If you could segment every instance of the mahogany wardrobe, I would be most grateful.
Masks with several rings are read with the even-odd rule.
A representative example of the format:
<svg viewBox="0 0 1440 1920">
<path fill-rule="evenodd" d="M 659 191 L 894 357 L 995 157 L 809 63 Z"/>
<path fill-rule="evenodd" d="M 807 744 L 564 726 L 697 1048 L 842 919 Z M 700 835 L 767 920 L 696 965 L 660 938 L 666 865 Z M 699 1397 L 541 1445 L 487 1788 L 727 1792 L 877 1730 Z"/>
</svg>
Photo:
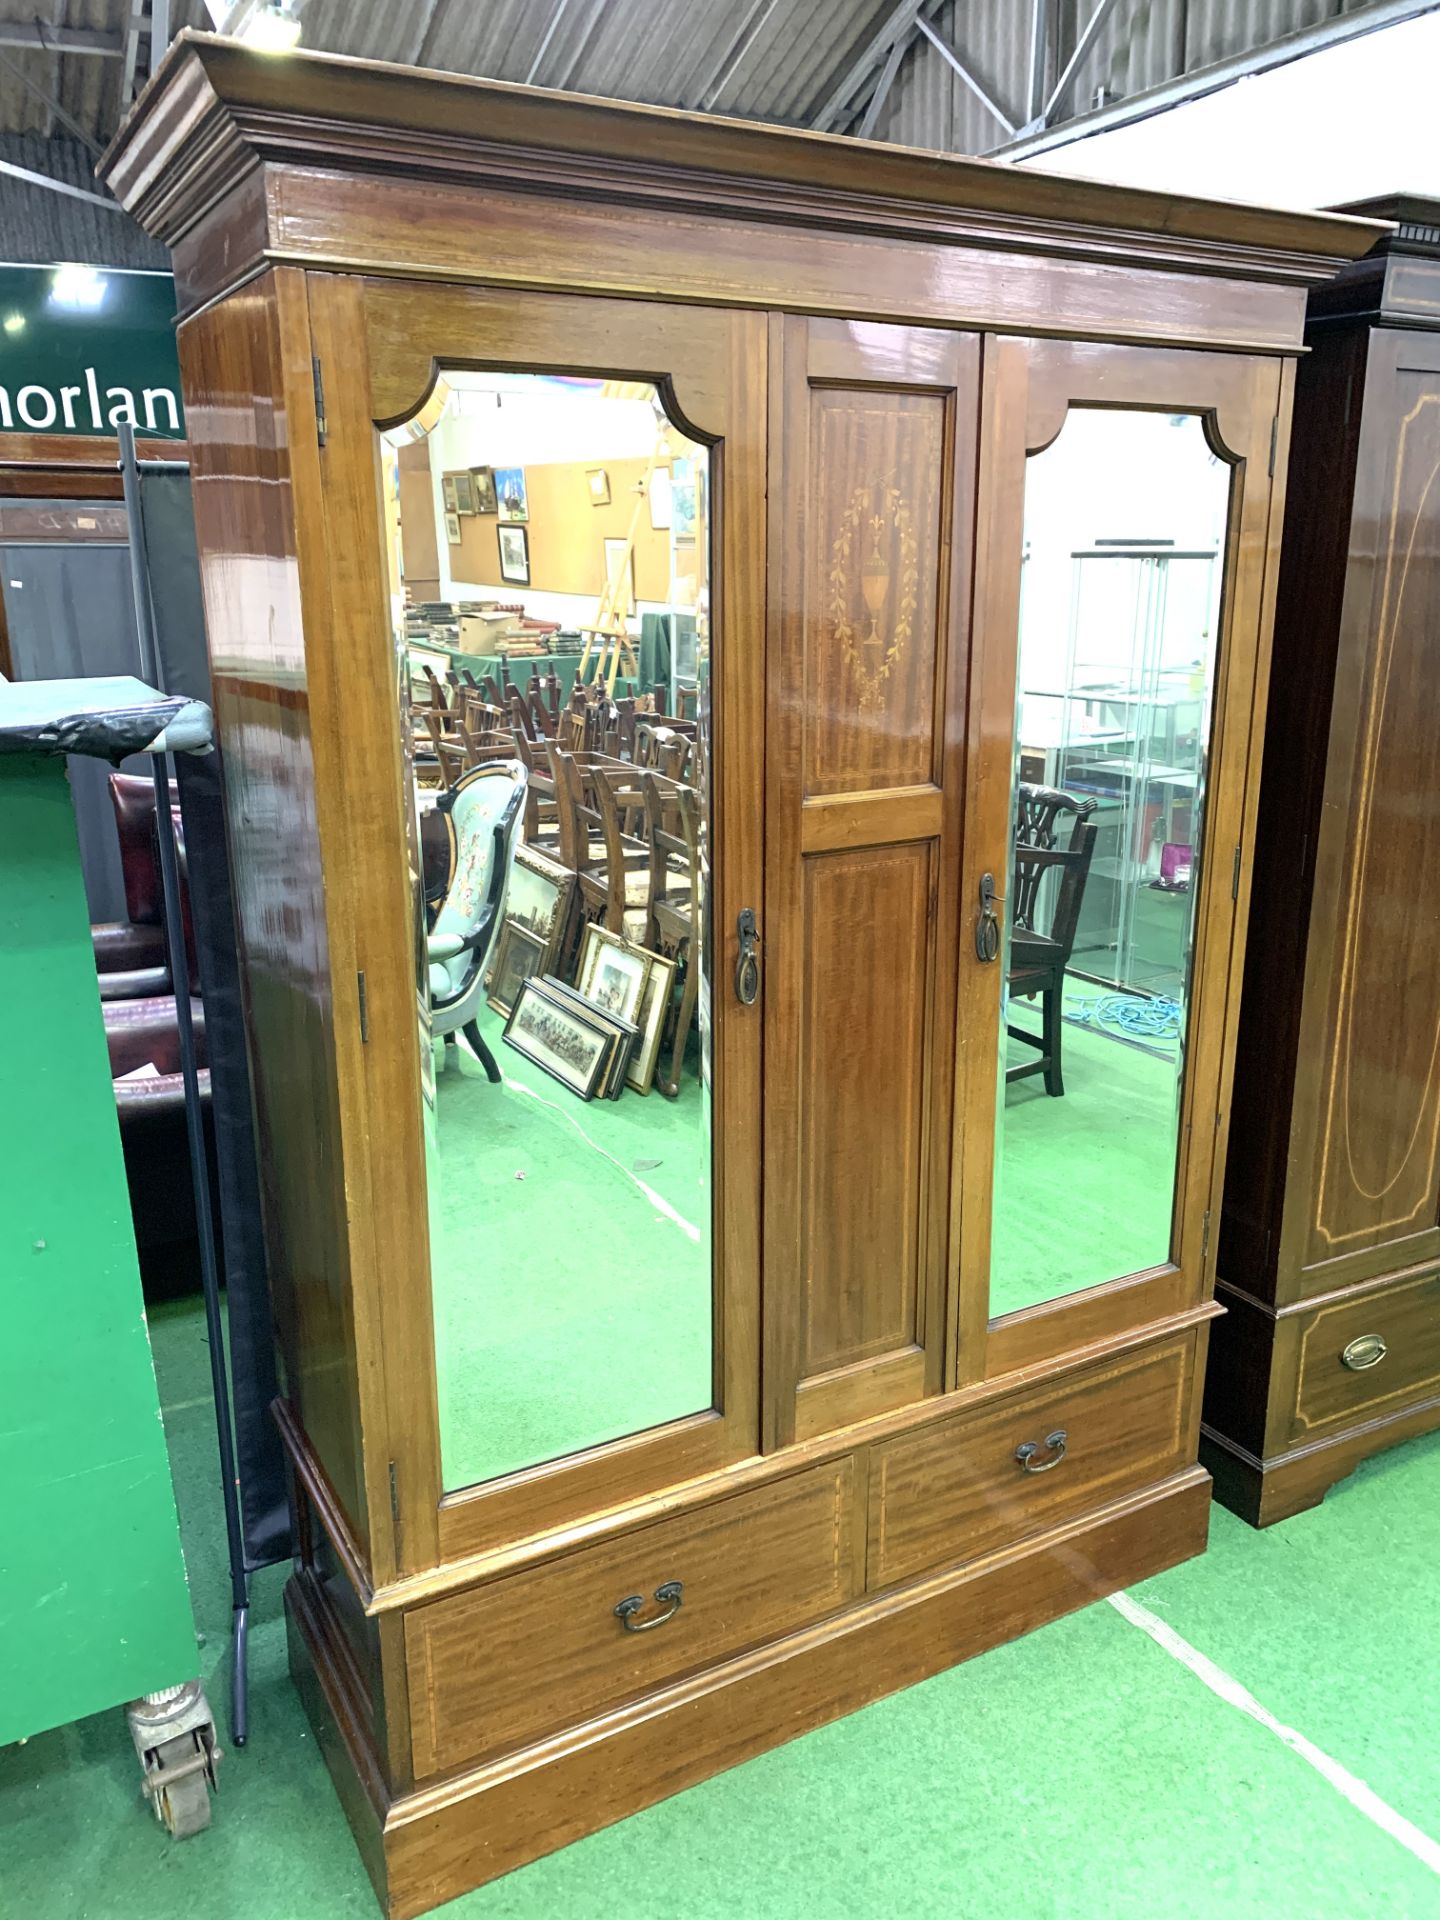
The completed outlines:
<svg viewBox="0 0 1440 1920">
<path fill-rule="evenodd" d="M 1197 1456 L 1291 403 L 1308 290 L 1373 244 L 1375 223 L 1189 201 L 859 142 L 186 36 L 171 49 L 103 163 L 107 185 L 173 251 L 194 491 L 234 861 L 300 1560 L 287 1592 L 294 1668 L 382 1903 L 409 1916 L 776 1743 L 1202 1550 L 1211 1484 Z M 427 843 L 460 833 L 461 795 L 419 790 L 411 649 L 457 626 L 585 627 L 638 701 L 632 753 L 576 733 L 513 741 L 529 776 L 485 1022 L 500 1077 L 442 1038 Z M 595 1000 L 641 980 L 675 1083 L 594 1100 L 621 1028 L 595 1039 Z M 630 632 L 595 612 L 602 550 L 637 573 Z M 684 778 L 641 768 L 665 715 Z M 647 676 L 656 619 L 672 646 L 662 703 Z M 493 720 L 482 670 L 459 696 Z M 584 950 L 551 923 L 569 897 Z"/>
<path fill-rule="evenodd" d="M 1223 1499 L 1259 1526 L 1314 1505 L 1365 1456 L 1440 1425 L 1440 784 L 1435 755 L 1440 732 L 1440 202 L 1396 195 L 1360 209 L 1397 224 L 1369 255 L 1312 295 L 1296 394 L 1294 446 L 1276 619 L 1274 672 L 1257 830 L 1253 922 L 1244 984 L 1231 1155 L 1219 1244 L 1219 1296 L 1227 1309 L 1210 1362 L 1203 1452 Z"/>
</svg>

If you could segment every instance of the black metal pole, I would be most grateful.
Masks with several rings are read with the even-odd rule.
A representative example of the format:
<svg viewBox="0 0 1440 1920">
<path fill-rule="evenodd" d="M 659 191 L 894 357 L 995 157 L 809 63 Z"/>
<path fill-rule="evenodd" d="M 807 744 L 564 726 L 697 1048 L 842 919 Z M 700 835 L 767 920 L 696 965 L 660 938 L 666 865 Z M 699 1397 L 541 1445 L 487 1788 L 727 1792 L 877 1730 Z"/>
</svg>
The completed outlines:
<svg viewBox="0 0 1440 1920">
<path fill-rule="evenodd" d="M 152 755 L 167 953 L 175 1002 L 191 1173 L 217 1427 L 232 1597 L 231 1739 L 236 1747 L 244 1746 L 248 1737 L 247 1652 L 249 1594 L 238 1487 L 224 1323 L 221 1308 L 209 1176 L 190 997 L 188 960 L 185 946 L 178 857 L 170 798 L 174 756 L 160 751 Z M 123 423 L 118 426 L 132 588 L 142 673 L 160 692 L 166 692 L 156 645 L 148 559 L 133 427 Z"/>
</svg>

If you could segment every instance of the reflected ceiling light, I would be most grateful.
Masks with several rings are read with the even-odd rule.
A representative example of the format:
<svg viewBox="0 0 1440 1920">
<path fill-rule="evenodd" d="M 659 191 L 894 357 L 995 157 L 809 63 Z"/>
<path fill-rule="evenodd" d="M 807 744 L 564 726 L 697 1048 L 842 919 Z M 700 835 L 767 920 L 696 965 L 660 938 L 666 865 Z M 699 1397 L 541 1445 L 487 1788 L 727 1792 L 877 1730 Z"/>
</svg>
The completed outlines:
<svg viewBox="0 0 1440 1920">
<path fill-rule="evenodd" d="M 299 43 L 302 31 L 297 0 L 266 0 L 245 10 L 243 17 L 235 21 L 232 29 L 245 43 L 261 52 L 277 54 L 293 50 Z"/>
<path fill-rule="evenodd" d="M 18 311 L 13 311 L 6 315 L 2 323 L 4 332 L 8 335 L 17 335 L 23 331 L 26 325 L 26 317 Z"/>
<path fill-rule="evenodd" d="M 58 265 L 52 277 L 50 299 L 52 305 L 78 311 L 94 311 L 103 304 L 108 286 L 107 277 L 91 266 L 72 263 Z"/>
</svg>

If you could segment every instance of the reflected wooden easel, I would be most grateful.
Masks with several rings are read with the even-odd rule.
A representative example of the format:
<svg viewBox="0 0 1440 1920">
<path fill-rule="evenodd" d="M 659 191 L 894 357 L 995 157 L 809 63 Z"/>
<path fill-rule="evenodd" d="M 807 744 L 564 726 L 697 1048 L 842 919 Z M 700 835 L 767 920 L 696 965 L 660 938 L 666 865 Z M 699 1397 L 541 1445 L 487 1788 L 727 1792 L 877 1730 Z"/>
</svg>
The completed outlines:
<svg viewBox="0 0 1440 1920">
<path fill-rule="evenodd" d="M 586 681 L 592 656 L 595 660 L 593 686 L 604 685 L 607 698 L 612 699 L 623 659 L 627 674 L 638 679 L 639 663 L 637 650 L 627 624 L 634 610 L 634 567 L 635 543 L 642 511 L 646 508 L 655 467 L 668 455 L 668 441 L 663 431 L 649 457 L 644 476 L 637 485 L 637 498 L 617 566 L 607 571 L 594 623 L 580 628 L 585 640 L 577 676 L 582 683 Z"/>
</svg>

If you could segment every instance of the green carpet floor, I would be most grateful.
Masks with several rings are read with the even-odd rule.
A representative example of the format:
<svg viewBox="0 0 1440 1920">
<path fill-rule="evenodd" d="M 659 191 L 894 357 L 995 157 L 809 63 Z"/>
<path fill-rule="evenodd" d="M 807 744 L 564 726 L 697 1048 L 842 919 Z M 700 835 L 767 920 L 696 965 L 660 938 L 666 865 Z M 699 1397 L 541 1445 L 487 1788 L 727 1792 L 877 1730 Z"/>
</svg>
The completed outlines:
<svg viewBox="0 0 1440 1920">
<path fill-rule="evenodd" d="M 1281 1740 L 1217 1696 L 1105 1602 L 759 1758 L 444 1908 L 456 1920 L 931 1920 L 1440 1920 L 1440 1877 L 1355 1808 Z M 1318 1509 L 1259 1535 L 1216 1508 L 1209 1555 L 1135 1588 L 1138 1600 L 1428 1835 L 1440 1836 L 1440 1610 L 1430 1606 L 1440 1554 L 1440 1435 L 1368 1462 Z M 0 1752 L 0 1915 L 33 1920 L 367 1920 L 379 1911 L 286 1673 L 278 1568 L 256 1582 L 251 1746 L 226 1756 L 211 1831 L 176 1845 L 143 1809 L 123 1716 L 110 1712 Z M 202 1647 L 196 1661 L 222 1704 L 227 1601 L 202 1316 L 189 1300 L 153 1312 L 155 1348 Z"/>
<path fill-rule="evenodd" d="M 993 1318 L 1142 1269 L 1168 1259 L 1177 1137 L 1176 1071 L 1173 1062 L 1108 1034 L 1065 1020 L 1062 1043 L 1064 1095 L 1051 1098 L 1038 1075 L 1007 1085 L 999 1121 L 992 1234 L 990 1313 Z M 1011 1023 L 1039 1033 L 1039 1001 L 1014 1006 Z M 1067 981 L 1066 1007 L 1095 997 L 1102 990 L 1086 982 Z M 1012 1039 L 1007 1042 L 1007 1065 L 1029 1063 L 1036 1051 Z"/>
<path fill-rule="evenodd" d="M 432 1159 L 432 1245 L 442 1452 L 446 1487 L 455 1489 L 673 1419 L 711 1405 L 709 1137 L 692 1053 L 677 1101 L 626 1092 L 619 1101 L 582 1103 L 500 1040 L 502 1022 L 486 1010 L 480 1022 L 507 1082 L 493 1087 L 466 1046 L 456 1047 L 437 1076 L 436 1154 Z M 1155 1264 L 1167 1255 L 1173 1187 L 1176 1101 L 1173 1063 L 1112 1036 L 1066 1023 L 1064 1045 L 1066 1094 L 1052 1100 L 1038 1076 L 1007 1087 L 1001 1122 L 992 1249 L 991 1313 L 994 1317 Z M 1072 982 L 1070 1000 L 1094 999 L 1095 987 Z M 1011 1040 L 1012 1063 L 1034 1057 Z M 1022 1006 L 1017 1020 L 1035 1026 L 1036 1010 Z"/>
<path fill-rule="evenodd" d="M 438 1162 L 432 1157 L 431 1222 L 442 1457 L 446 1487 L 455 1489 L 703 1409 L 712 1405 L 709 1147 L 700 1084 L 691 1057 L 677 1100 L 626 1090 L 617 1101 L 581 1101 L 499 1039 L 503 1023 L 487 1010 L 480 1024 L 506 1082 L 495 1087 L 463 1042 L 436 1076 Z"/>
</svg>

